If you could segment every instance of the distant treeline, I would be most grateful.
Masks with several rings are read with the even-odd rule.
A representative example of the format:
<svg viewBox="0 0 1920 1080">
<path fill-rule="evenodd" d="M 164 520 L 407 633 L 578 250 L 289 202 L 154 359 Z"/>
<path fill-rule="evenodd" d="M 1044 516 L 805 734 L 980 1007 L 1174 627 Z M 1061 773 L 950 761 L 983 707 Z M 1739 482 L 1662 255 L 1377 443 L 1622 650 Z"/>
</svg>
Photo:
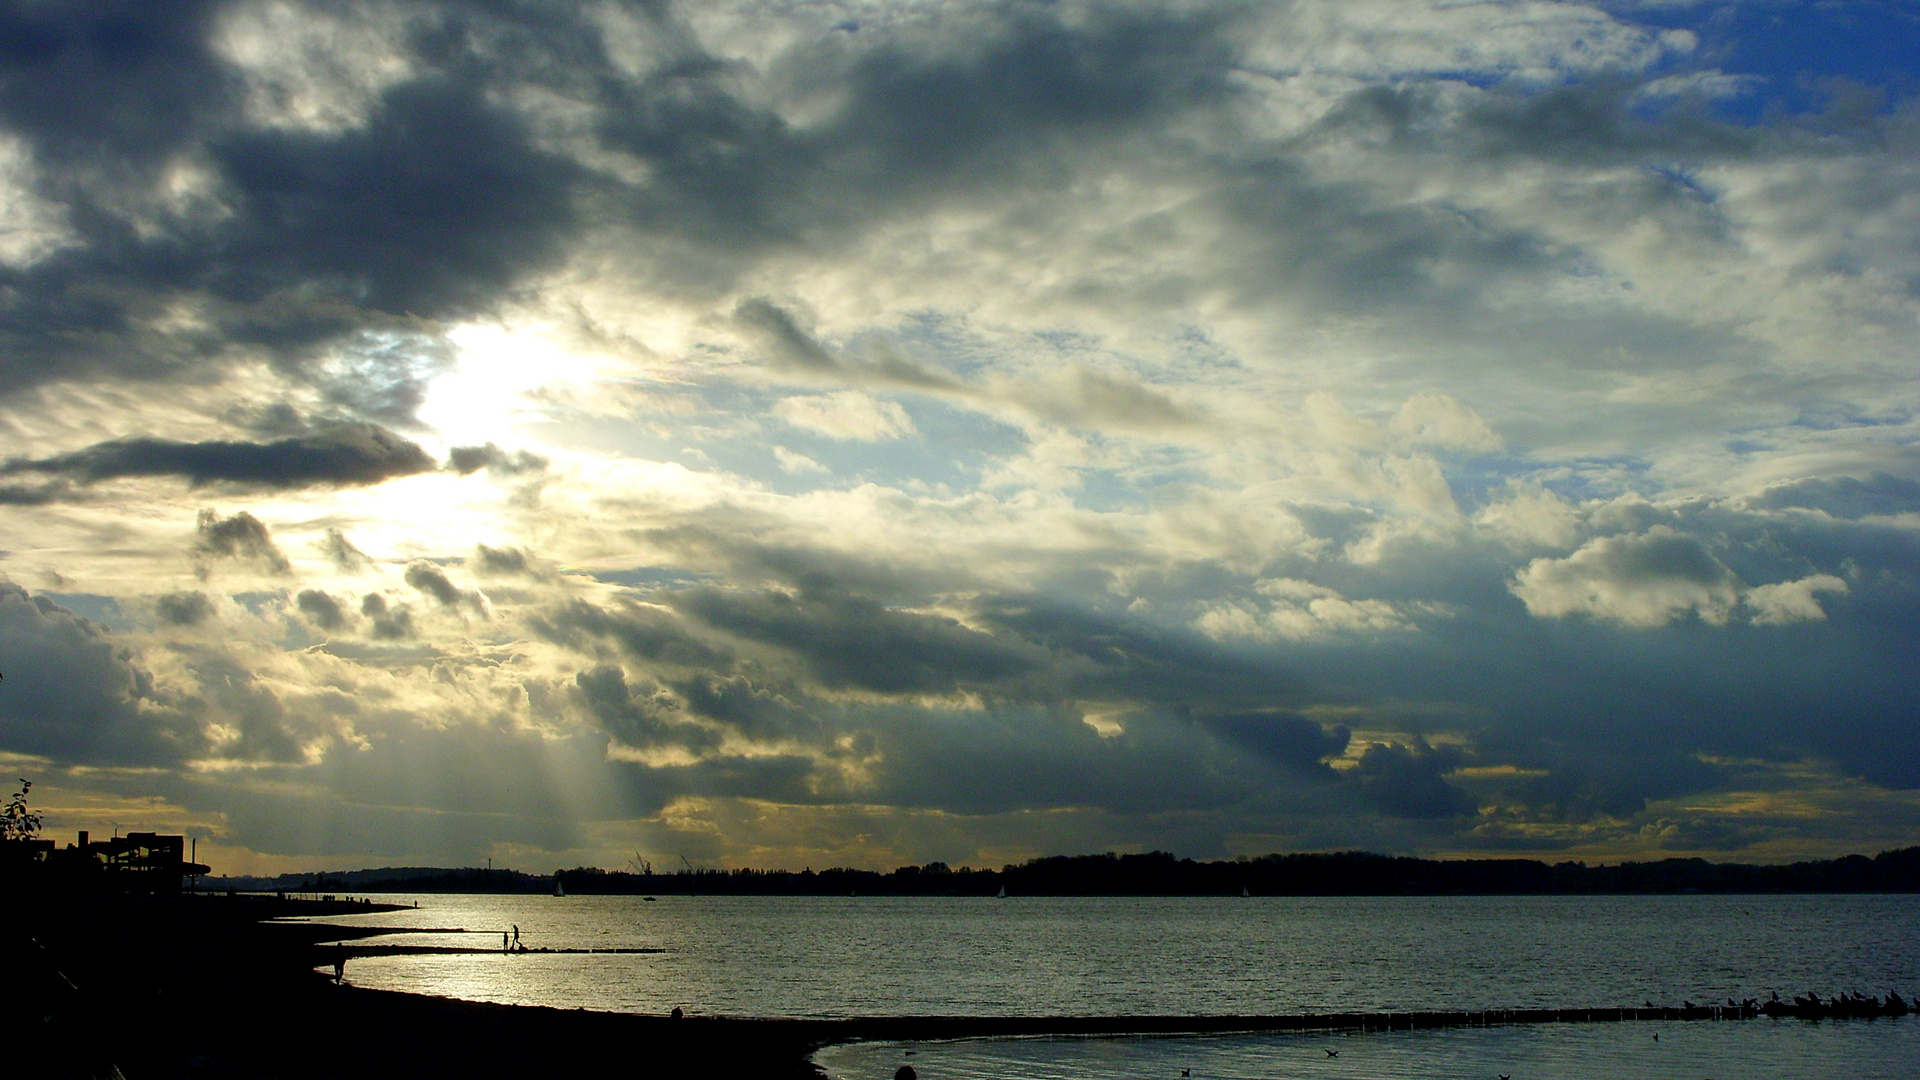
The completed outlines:
<svg viewBox="0 0 1920 1080">
<path fill-rule="evenodd" d="M 550 893 L 558 886 L 571 894 L 874 895 L 994 896 L 1004 889 L 1009 896 L 1203 896 L 1480 895 L 1559 895 L 1729 893 L 1920 893 L 1920 846 L 1880 854 L 1779 865 L 1751 865 L 1682 858 L 1591 867 L 1571 861 L 1554 864 L 1524 859 L 1430 860 L 1359 852 L 1271 855 L 1250 859 L 1195 861 L 1163 853 L 1047 857 L 996 870 L 947 867 L 944 863 L 902 867 L 888 873 L 850 869 L 789 871 L 685 869 L 664 873 L 577 868 L 545 876 L 491 869 L 387 868 L 340 873 L 201 879 L 202 888 L 321 893 L 385 892 Z"/>
</svg>

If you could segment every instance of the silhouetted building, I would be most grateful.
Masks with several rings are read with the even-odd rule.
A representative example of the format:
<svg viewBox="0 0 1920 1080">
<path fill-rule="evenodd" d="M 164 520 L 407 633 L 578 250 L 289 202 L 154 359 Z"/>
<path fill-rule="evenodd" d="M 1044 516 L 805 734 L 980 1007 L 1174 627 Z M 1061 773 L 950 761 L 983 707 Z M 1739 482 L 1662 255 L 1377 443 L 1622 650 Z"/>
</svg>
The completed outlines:
<svg viewBox="0 0 1920 1080">
<path fill-rule="evenodd" d="M 179 893 L 184 876 L 208 874 L 208 866 L 186 862 L 186 837 L 138 831 L 101 841 L 90 841 L 88 831 L 81 830 L 75 843 L 59 849 L 53 840 L 39 839 L 0 843 L 0 873 L 15 884 L 62 891 L 162 895 Z"/>
</svg>

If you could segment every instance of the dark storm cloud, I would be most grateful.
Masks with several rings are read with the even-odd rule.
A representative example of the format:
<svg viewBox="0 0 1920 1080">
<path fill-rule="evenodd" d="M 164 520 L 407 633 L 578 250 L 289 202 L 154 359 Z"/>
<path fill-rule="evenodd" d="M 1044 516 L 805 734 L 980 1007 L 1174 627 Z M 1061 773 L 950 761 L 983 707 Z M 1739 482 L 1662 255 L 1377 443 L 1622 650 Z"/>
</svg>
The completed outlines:
<svg viewBox="0 0 1920 1080">
<path fill-rule="evenodd" d="M 750 639 L 779 646 L 803 657 L 816 678 L 831 688 L 857 687 L 884 692 L 947 692 L 961 688 L 1002 684 L 1041 670 L 1045 658 L 1021 642 L 1004 640 L 969 628 L 950 618 L 892 610 L 870 599 L 833 590 L 786 592 L 695 589 L 662 597 L 676 609 L 718 629 Z"/>
<path fill-rule="evenodd" d="M 378 593 L 368 593 L 363 596 L 360 608 L 362 614 L 372 620 L 372 634 L 375 639 L 390 640 L 410 638 L 416 634 L 410 611 L 405 607 L 390 607 L 385 597 Z"/>
<path fill-rule="evenodd" d="M 507 475 L 542 471 L 549 463 L 546 458 L 524 451 L 507 452 L 491 442 L 481 446 L 453 447 L 449 453 L 448 468 L 465 476 L 484 468 L 492 472 Z"/>
<path fill-rule="evenodd" d="M 485 102 L 482 87 L 443 75 L 398 85 L 384 95 L 365 128 L 333 134 L 241 131 L 216 141 L 210 149 L 240 196 L 240 218 L 227 229 L 216 286 L 238 298 L 262 296 L 293 281 L 332 285 L 360 303 L 389 314 L 465 312 L 517 279 L 522 270 L 551 259 L 572 221 L 568 189 L 579 173 L 573 163 L 533 149 L 520 122 Z"/>
<path fill-rule="evenodd" d="M 325 532 L 318 546 L 335 566 L 344 572 L 359 573 L 371 567 L 374 561 L 351 542 L 340 529 L 329 527 Z"/>
<path fill-rule="evenodd" d="M 1327 727 L 1302 717 L 1283 714 L 1236 713 L 1197 718 L 1199 724 L 1216 735 L 1271 763 L 1299 771 L 1331 774 L 1323 764 L 1326 759 L 1340 755 L 1347 747 L 1352 733 L 1344 726 Z"/>
<path fill-rule="evenodd" d="M 773 542 L 752 535 L 766 520 L 743 516 L 712 524 L 682 525 L 637 531 L 635 537 L 693 563 L 713 563 L 725 568 L 728 579 L 746 581 L 777 581 L 799 589 L 855 592 L 880 598 L 924 598 L 928 592 L 944 588 L 960 588 L 972 581 L 965 567 L 899 567 L 863 554 L 850 554 L 814 545 Z"/>
<path fill-rule="evenodd" d="M 577 599 L 528 617 L 529 628 L 540 637 L 590 653 L 601 640 L 611 641 L 635 659 L 687 667 L 726 670 L 733 660 L 728 654 L 690 635 L 679 617 L 658 607 L 629 603 L 612 610 Z"/>
<path fill-rule="evenodd" d="M 323 630 L 331 631 L 341 629 L 348 622 L 348 613 L 338 600 L 324 591 L 308 589 L 297 594 L 296 603 L 299 610 L 312 624 Z"/>
<path fill-rule="evenodd" d="M 214 604 L 205 594 L 197 591 L 164 594 L 155 600 L 156 612 L 163 623 L 179 626 L 198 625 L 214 615 Z"/>
<path fill-rule="evenodd" d="M 981 603 L 976 616 L 999 632 L 1014 635 L 1056 655 L 1084 658 L 1071 670 L 1071 689 L 1091 697 L 1110 696 L 1176 708 L 1194 707 L 1220 713 L 1290 706 L 1304 700 L 1297 675 L 1290 668 L 1228 648 L 1182 627 L 1169 627 L 1058 599 L 1033 595 L 989 598 Z"/>
<path fill-rule="evenodd" d="M 268 443 L 213 441 L 191 443 L 145 437 L 101 443 L 69 454 L 39 459 L 12 459 L 0 465 L 0 475 L 28 472 L 62 474 L 84 485 L 117 478 L 179 475 L 197 486 L 217 481 L 273 488 L 368 485 L 432 470 L 435 464 L 418 445 L 374 424 L 354 424 Z"/>
<path fill-rule="evenodd" d="M 680 711 L 678 702 L 660 686 L 629 685 L 623 668 L 609 663 L 576 673 L 573 690 L 588 712 L 605 731 L 623 744 L 640 749 L 673 746 L 696 752 L 710 752 L 718 747 L 720 740 L 717 731 L 693 722 Z"/>
<path fill-rule="evenodd" d="M 500 576 L 529 575 L 537 572 L 526 552 L 517 548 L 495 548 L 481 544 L 476 546 L 476 552 L 473 562 L 474 569 L 481 573 Z"/>
<path fill-rule="evenodd" d="M 610 81 L 601 99 L 600 138 L 650 165 L 650 183 L 626 193 L 628 212 L 637 227 L 688 241 L 689 257 L 671 284 L 686 289 L 702 275 L 721 285 L 755 255 L 805 241 L 825 243 L 937 194 L 970 195 L 1012 180 L 1046 187 L 1067 182 L 1062 160 L 1078 152 L 1067 142 L 1102 138 L 1225 96 L 1232 49 L 1226 38 L 1236 12 L 1111 9 L 1085 12 L 1072 26 L 1052 7 L 1018 3 L 940 10 L 914 27 L 880 33 L 822 35 L 774 59 L 769 75 L 798 100 L 827 96 L 840 104 L 821 122 L 799 131 L 740 90 L 746 73 L 738 64 L 704 53 L 682 29 L 679 58 L 638 82 Z M 770 336 L 780 358 L 795 367 L 825 369 L 834 360 L 771 304 L 749 301 L 737 314 Z"/>
<path fill-rule="evenodd" d="M 427 560 L 415 560 L 405 569 L 404 578 L 406 583 L 434 600 L 443 607 L 456 607 L 466 602 L 482 615 L 487 614 L 485 598 L 478 592 L 463 591 L 457 587 L 440 567 Z"/>
<path fill-rule="evenodd" d="M 1749 502 L 1756 509 L 1802 508 L 1822 511 L 1835 517 L 1852 519 L 1920 512 L 1920 481 L 1878 473 L 1867 477 L 1809 478 L 1772 486 Z"/>
<path fill-rule="evenodd" d="M 202 130 L 204 111 L 227 90 L 208 45 L 209 30 L 221 4 L 188 2 L 160 7 L 130 2 L 80 5 L 12 5 L 0 18 L 0 61 L 9 76 L 0 86 L 0 115 L 10 127 L 33 138 L 40 152 L 74 166 L 118 159 L 150 162 L 170 152 Z"/>
<path fill-rule="evenodd" d="M 878 384 L 914 390 L 972 392 L 969 388 L 951 377 L 926 369 L 884 346 L 876 346 L 859 357 L 837 356 L 798 323 L 792 313 L 764 297 L 750 297 L 737 303 L 732 318 L 760 345 L 775 365 L 795 371 L 837 376 L 841 381 Z"/>
<path fill-rule="evenodd" d="M 1464 814 L 1473 811 L 1472 799 L 1446 781 L 1445 776 L 1462 765 L 1462 755 L 1455 747 L 1431 747 L 1425 744 L 1378 743 L 1368 747 L 1352 771 L 1352 779 L 1370 801 L 1391 816 L 1406 818 L 1440 818 Z"/>
<path fill-rule="evenodd" d="M 0 505 L 25 506 L 40 506 L 68 500 L 74 497 L 75 493 L 72 483 L 61 478 L 38 484 L 0 484 Z"/>
<path fill-rule="evenodd" d="M 0 655 L 5 657 L 7 679 L 0 697 L 0 749 L 78 764 L 146 766 L 178 764 L 207 747 L 198 722 L 190 719 L 182 703 L 157 690 L 153 677 L 106 629 L 12 583 L 0 582 Z"/>
<path fill-rule="evenodd" d="M 688 710 L 757 740 L 794 739 L 811 742 L 818 740 L 826 728 L 805 706 L 804 700 L 757 685 L 745 677 L 701 673 L 688 678 L 675 680 L 670 685 L 685 703 Z"/>
<path fill-rule="evenodd" d="M 775 363 L 805 370 L 828 371 L 838 368 L 836 360 L 817 340 L 799 328 L 790 313 L 765 298 L 754 297 L 741 301 L 734 311 L 735 320 L 762 336 Z"/>
<path fill-rule="evenodd" d="M 243 82 L 208 48 L 216 5 L 49 5 L 10 15 L 0 94 L 0 126 L 24 138 L 45 172 L 44 194 L 64 206 L 77 242 L 25 269 L 0 270 L 0 341 L 14 358 L 0 377 L 0 392 L 100 369 L 134 377 L 165 376 L 223 356 L 237 342 L 263 346 L 298 364 L 327 342 L 350 342 L 365 331 L 406 336 L 418 317 L 454 317 L 480 309 L 531 270 L 554 263 L 572 229 L 579 167 L 533 146 L 520 120 L 489 102 L 483 66 L 471 63 L 457 31 L 419 44 L 422 76 L 389 88 L 373 105 L 365 124 L 327 133 L 265 130 L 249 126 L 240 98 Z M 164 171 L 184 156 L 212 167 L 223 212 L 197 219 L 133 218 L 138 193 L 165 189 Z M 402 422 L 418 402 L 418 384 L 402 375 L 371 399 L 366 380 L 329 386 L 329 396 L 369 416 Z M 198 329 L 157 330 L 154 323 L 181 301 L 200 307 L 211 322 Z M 452 23 L 480 13 L 448 11 Z"/>
<path fill-rule="evenodd" d="M 284 554 L 274 542 L 268 528 L 249 513 L 242 511 L 222 520 L 211 508 L 199 511 L 196 528 L 198 537 L 194 550 L 195 555 L 203 559 L 219 558 L 254 561 L 273 574 L 290 573 L 291 565 Z"/>
</svg>

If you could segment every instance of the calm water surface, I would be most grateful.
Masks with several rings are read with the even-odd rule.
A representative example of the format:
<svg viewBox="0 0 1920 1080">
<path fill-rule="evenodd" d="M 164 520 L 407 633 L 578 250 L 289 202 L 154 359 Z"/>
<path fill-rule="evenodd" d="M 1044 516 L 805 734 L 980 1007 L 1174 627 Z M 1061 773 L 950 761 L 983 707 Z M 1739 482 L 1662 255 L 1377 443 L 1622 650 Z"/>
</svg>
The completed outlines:
<svg viewBox="0 0 1920 1080">
<path fill-rule="evenodd" d="M 1253 1014 L 1660 1004 L 1839 990 L 1920 992 L 1920 906 L 1912 896 L 1718 897 L 1102 898 L 664 897 L 390 896 L 420 909 L 337 920 L 420 928 L 421 933 L 381 940 L 495 948 L 514 924 L 529 948 L 652 948 L 653 954 L 411 956 L 352 960 L 347 979 L 364 986 L 501 1002 L 658 1013 L 670 1010 L 742 1016 Z M 890 1076 L 899 1063 L 914 1062 L 924 1077 L 1076 1077 L 1166 1076 L 1285 1077 L 1312 1066 L 1313 1076 L 1770 1076 L 1920 1076 L 1920 1019 L 1896 1022 L 1565 1025 L 1344 1036 L 1086 1040 L 1035 1039 L 829 1048 L 819 1059 L 836 1077 Z M 1325 1057 L 1323 1042 L 1343 1048 L 1339 1059 Z"/>
</svg>

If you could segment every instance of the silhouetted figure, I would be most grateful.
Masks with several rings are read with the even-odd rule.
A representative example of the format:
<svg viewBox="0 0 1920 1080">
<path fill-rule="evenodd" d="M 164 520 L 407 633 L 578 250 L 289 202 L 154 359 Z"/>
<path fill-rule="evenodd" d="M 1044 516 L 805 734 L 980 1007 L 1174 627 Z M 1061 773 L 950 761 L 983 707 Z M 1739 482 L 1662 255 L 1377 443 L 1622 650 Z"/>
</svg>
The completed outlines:
<svg viewBox="0 0 1920 1080">
<path fill-rule="evenodd" d="M 505 932 L 503 932 L 503 953 L 509 953 L 511 950 L 509 939 L 509 935 Z"/>
<path fill-rule="evenodd" d="M 1339 1054 L 1339 1050 L 1330 1048 L 1325 1051 L 1328 1058 L 1337 1058 Z"/>
<path fill-rule="evenodd" d="M 896 1070 L 894 1076 L 894 1080 L 917 1080 L 917 1071 L 910 1065 L 903 1065 Z"/>
<path fill-rule="evenodd" d="M 520 933 L 517 924 L 512 925 L 512 945 L 517 951 L 520 947 Z"/>
<path fill-rule="evenodd" d="M 678 1020 L 684 1018 L 684 1013 L 681 1007 L 676 1006 L 671 1010 L 670 1019 Z"/>
<path fill-rule="evenodd" d="M 332 950 L 333 956 L 334 980 L 337 985 L 343 981 L 344 969 L 347 958 L 347 953 L 344 946 L 337 946 Z"/>
</svg>

